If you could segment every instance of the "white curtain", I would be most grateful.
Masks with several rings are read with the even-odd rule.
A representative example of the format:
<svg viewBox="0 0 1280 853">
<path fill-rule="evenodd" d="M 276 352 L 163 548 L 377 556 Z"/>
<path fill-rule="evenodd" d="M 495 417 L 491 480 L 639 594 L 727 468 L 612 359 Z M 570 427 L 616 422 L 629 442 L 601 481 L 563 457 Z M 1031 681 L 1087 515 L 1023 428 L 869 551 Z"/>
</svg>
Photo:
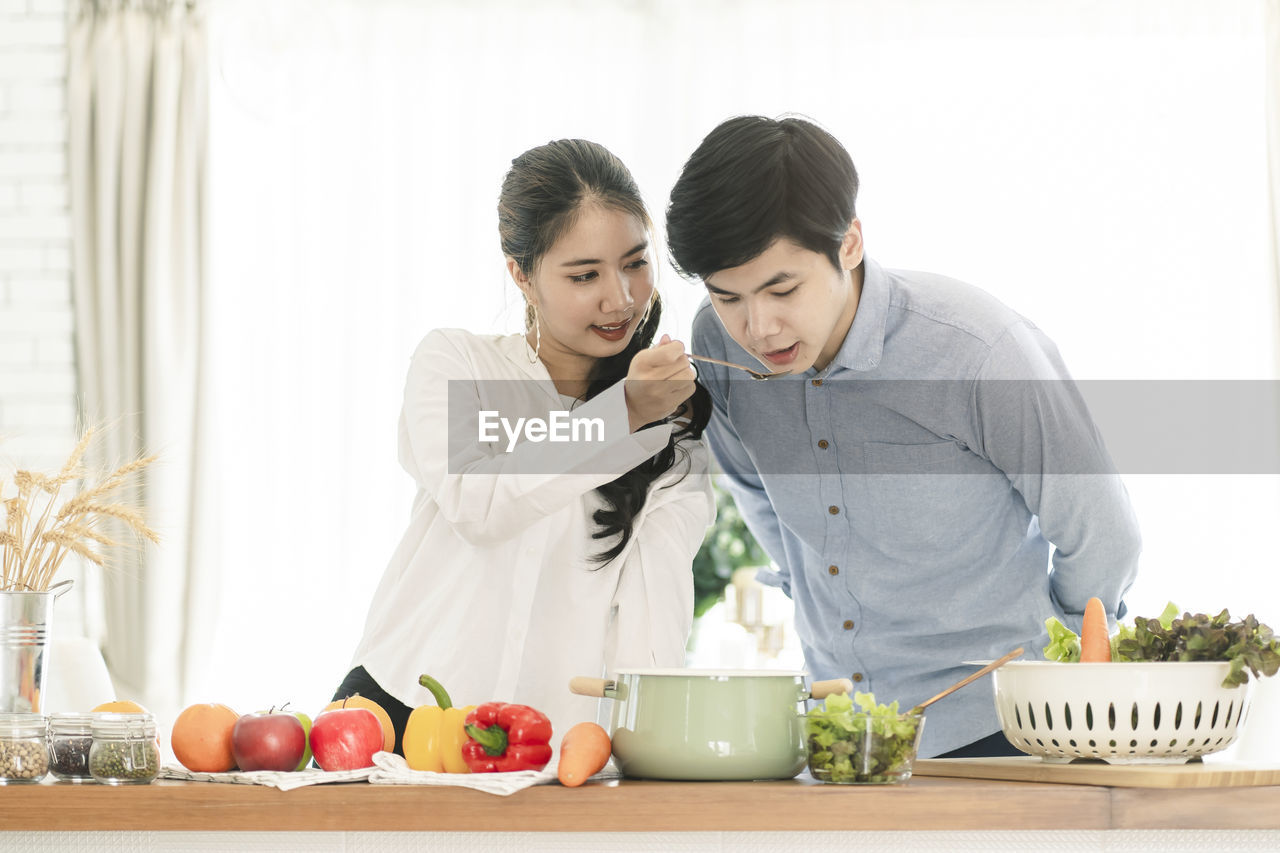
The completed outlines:
<svg viewBox="0 0 1280 853">
<path fill-rule="evenodd" d="M 141 701 L 162 717 L 172 718 L 184 689 L 189 556 L 195 547 L 191 520 L 197 506 L 196 421 L 201 345 L 200 323 L 204 286 L 208 118 L 207 57 L 201 5 L 188 2 L 86 2 L 73 3 L 68 44 L 68 94 L 76 349 L 84 421 L 108 426 L 97 460 L 110 465 L 151 451 L 162 456 L 133 495 L 165 542 L 138 553 L 122 553 L 121 564 L 101 577 L 105 615 L 104 653 L 119 697 Z"/>
<path fill-rule="evenodd" d="M 1278 378 L 1276 236 L 1266 167 L 1279 142 L 1265 130 L 1280 90 L 1264 27 L 1276 0 L 839 1 L 829 0 L 651 0 L 623 3 L 500 0 L 225 2 L 215 7 L 212 36 L 210 404 L 200 421 L 221 475 L 197 484 L 215 531 L 200 555 L 220 593 L 199 614 L 205 666 L 191 675 L 188 698 L 264 706 L 288 700 L 314 711 L 344 673 L 370 596 L 407 517 L 412 489 L 396 463 L 395 426 L 407 357 L 431 326 L 518 329 L 517 299 L 499 257 L 494 206 L 502 174 L 515 154 L 553 138 L 584 135 L 611 147 L 634 171 L 658 221 L 682 161 L 717 122 L 738 113 L 804 113 L 822 122 L 847 144 L 864 180 L 859 206 L 869 253 L 887 266 L 933 270 L 977 283 L 1036 321 L 1057 341 L 1077 376 L 1089 379 L 1274 379 Z M 1128 478 L 1147 541 L 1141 577 L 1129 600 L 1134 612 L 1158 612 L 1169 599 L 1192 610 L 1226 607 L 1280 624 L 1280 590 L 1270 572 L 1280 481 L 1275 475 L 1146 474 Z M 660 283 L 670 306 L 666 329 L 683 336 L 702 293 L 667 272 Z"/>
<path fill-rule="evenodd" d="M 1265 0 L 1264 30 L 1265 54 L 1264 74 L 1268 84 L 1265 93 L 1267 106 L 1266 117 L 1266 126 L 1268 177 L 1268 205 L 1271 237 L 1270 250 L 1270 280 L 1275 288 L 1280 292 L 1280 0 Z M 1273 319 L 1280 322 L 1280 297 L 1273 302 L 1276 308 Z M 1280 376 L 1280 345 L 1276 349 L 1277 362 L 1276 375 Z"/>
</svg>

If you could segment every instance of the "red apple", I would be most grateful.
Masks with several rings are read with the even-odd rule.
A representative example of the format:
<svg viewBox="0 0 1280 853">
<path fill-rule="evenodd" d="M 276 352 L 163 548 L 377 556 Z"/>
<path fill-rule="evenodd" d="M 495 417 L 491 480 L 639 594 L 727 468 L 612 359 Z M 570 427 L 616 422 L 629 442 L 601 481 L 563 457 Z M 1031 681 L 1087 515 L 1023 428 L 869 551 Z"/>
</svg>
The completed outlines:
<svg viewBox="0 0 1280 853">
<path fill-rule="evenodd" d="M 268 713 L 244 714 L 237 720 L 232 729 L 232 749 L 238 768 L 243 771 L 265 770 L 292 771 L 297 767 L 307 747 L 307 737 L 302 724 L 295 715 L 288 713 Z"/>
<path fill-rule="evenodd" d="M 365 708 L 348 707 L 321 712 L 313 721 L 310 734 L 310 745 L 316 762 L 322 770 L 343 770 L 373 766 L 372 756 L 383 748 L 383 732 L 381 724 L 373 712 Z"/>
<path fill-rule="evenodd" d="M 287 710 L 289 704 L 287 701 L 284 705 L 272 708 L 266 711 L 258 711 L 259 714 L 276 713 L 292 713 L 302 723 L 304 734 L 304 753 L 294 770 L 302 771 L 312 759 L 312 752 L 309 741 L 311 725 L 312 724 L 310 716 L 300 711 L 291 712 Z"/>
</svg>

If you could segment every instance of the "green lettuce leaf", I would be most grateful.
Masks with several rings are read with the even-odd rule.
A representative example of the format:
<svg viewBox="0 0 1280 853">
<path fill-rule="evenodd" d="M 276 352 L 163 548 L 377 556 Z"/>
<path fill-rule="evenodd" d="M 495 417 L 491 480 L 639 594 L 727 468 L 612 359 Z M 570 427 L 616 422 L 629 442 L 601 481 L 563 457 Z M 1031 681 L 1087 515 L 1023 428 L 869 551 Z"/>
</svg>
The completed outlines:
<svg viewBox="0 0 1280 853">
<path fill-rule="evenodd" d="M 1246 684 L 1251 674 L 1256 678 L 1273 676 L 1280 668 L 1280 645 L 1270 628 L 1250 614 L 1240 621 L 1233 621 L 1226 608 L 1213 617 L 1203 613 L 1184 613 L 1179 616 L 1175 607 L 1171 613 L 1168 607 L 1159 619 L 1135 618 L 1133 636 L 1119 641 L 1117 647 L 1124 660 L 1141 661 L 1229 661 L 1231 666 L 1222 686 Z"/>
<path fill-rule="evenodd" d="M 1062 623 L 1055 617 L 1050 617 L 1044 622 L 1049 636 L 1049 642 L 1043 649 L 1045 659 L 1049 661 L 1066 662 L 1074 662 L 1080 660 L 1080 644 L 1078 635 Z"/>
<path fill-rule="evenodd" d="M 1251 615 L 1234 622 L 1226 608 L 1216 615 L 1183 613 L 1170 601 L 1157 619 L 1138 617 L 1130 624 L 1120 622 L 1117 633 L 1111 637 L 1112 660 L 1119 661 L 1229 661 L 1231 665 L 1223 686 L 1243 685 L 1252 676 L 1256 678 L 1274 676 L 1280 669 L 1280 644 L 1271 629 Z M 1043 652 L 1046 660 L 1062 662 L 1079 661 L 1079 637 L 1053 616 L 1044 622 L 1050 639 Z"/>
</svg>

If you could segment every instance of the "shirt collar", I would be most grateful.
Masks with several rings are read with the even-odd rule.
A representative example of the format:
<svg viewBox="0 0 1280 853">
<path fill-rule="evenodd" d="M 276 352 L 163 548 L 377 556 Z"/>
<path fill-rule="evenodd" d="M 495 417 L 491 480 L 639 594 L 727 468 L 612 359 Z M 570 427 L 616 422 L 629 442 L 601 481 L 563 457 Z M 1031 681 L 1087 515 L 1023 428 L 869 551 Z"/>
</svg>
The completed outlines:
<svg viewBox="0 0 1280 853">
<path fill-rule="evenodd" d="M 882 268 L 872 259 L 864 256 L 862 286 L 858 304 L 853 322 L 833 360 L 822 373 L 830 373 L 834 365 L 851 370 L 866 371 L 874 369 L 881 362 L 890 298 L 890 284 Z"/>
<path fill-rule="evenodd" d="M 518 333 L 499 337 L 497 342 L 499 350 L 508 361 L 521 373 L 530 378 L 549 385 L 553 396 L 559 399 L 545 365 L 535 356 L 533 348 L 529 346 L 524 334 Z"/>
</svg>

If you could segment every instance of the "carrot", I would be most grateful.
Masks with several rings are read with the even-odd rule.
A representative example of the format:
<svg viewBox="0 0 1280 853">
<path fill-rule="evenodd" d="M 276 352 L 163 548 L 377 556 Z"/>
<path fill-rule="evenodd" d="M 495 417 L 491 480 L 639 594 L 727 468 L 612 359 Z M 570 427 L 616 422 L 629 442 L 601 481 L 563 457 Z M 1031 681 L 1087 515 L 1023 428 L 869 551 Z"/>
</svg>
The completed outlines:
<svg viewBox="0 0 1280 853">
<path fill-rule="evenodd" d="M 561 784 L 568 787 L 574 787 L 582 785 L 588 777 L 600 771 L 607 763 L 611 754 L 611 740 L 606 731 L 600 726 L 591 722 L 580 722 L 569 729 L 561 740 L 558 770 L 558 778 Z"/>
<path fill-rule="evenodd" d="M 1101 599 L 1094 597 L 1088 600 L 1085 608 L 1080 641 L 1081 649 L 1080 662 L 1111 662 L 1111 650 L 1107 619 Z"/>
</svg>

